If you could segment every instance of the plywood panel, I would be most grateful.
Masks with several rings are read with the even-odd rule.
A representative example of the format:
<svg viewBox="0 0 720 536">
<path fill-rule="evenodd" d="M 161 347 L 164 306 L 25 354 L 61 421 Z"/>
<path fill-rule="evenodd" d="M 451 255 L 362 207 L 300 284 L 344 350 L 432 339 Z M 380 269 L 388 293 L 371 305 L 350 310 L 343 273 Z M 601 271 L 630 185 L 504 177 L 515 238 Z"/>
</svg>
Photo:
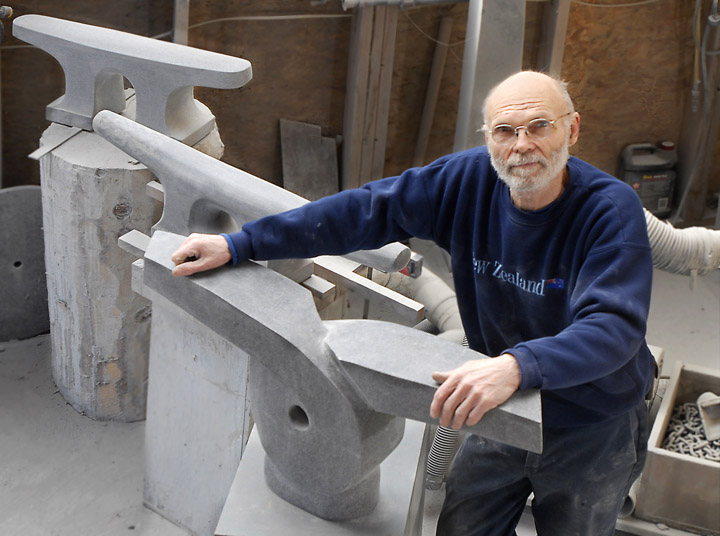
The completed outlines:
<svg viewBox="0 0 720 536">
<path fill-rule="evenodd" d="M 324 135 L 331 137 L 342 134 L 346 68 L 350 31 L 350 13 L 344 12 L 338 2 L 312 7 L 304 0 L 242 1 L 209 0 L 190 3 L 189 45 L 245 58 L 253 64 L 253 81 L 239 90 L 224 91 L 197 89 L 195 95 L 215 113 L 226 148 L 224 161 L 279 185 L 282 177 L 279 128 L 280 118 L 320 125 Z M 237 17 L 269 16 L 271 20 L 241 20 Z M 327 16 L 327 18 L 292 18 L 298 15 Z"/>
<path fill-rule="evenodd" d="M 686 98 L 689 93 L 693 50 L 691 31 L 693 3 L 680 0 L 668 0 L 630 8 L 599 8 L 573 3 L 570 10 L 569 27 L 562 76 L 569 81 L 571 94 L 581 115 L 581 132 L 579 142 L 573 152 L 611 174 L 616 171 L 620 151 L 626 144 L 664 140 L 678 141 Z"/>
</svg>

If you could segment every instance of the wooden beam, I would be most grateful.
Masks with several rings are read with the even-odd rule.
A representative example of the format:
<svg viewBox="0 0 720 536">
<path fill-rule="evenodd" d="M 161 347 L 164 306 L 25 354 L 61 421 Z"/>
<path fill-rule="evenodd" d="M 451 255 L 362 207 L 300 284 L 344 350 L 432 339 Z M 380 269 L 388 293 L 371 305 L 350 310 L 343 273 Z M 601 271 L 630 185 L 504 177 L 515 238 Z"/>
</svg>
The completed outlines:
<svg viewBox="0 0 720 536">
<path fill-rule="evenodd" d="M 445 64 L 452 27 L 452 18 L 448 17 L 443 17 L 441 21 L 431 70 L 417 142 L 413 160 L 413 166 L 417 167 L 423 165 L 430 134 Z"/>
<path fill-rule="evenodd" d="M 397 26 L 398 7 L 361 7 L 354 10 L 351 34 L 351 46 L 347 82 L 343 136 L 343 159 L 341 183 L 341 189 L 358 187 L 366 182 L 383 176 L 394 52 Z"/>
<path fill-rule="evenodd" d="M 391 90 L 398 17 L 398 7 L 386 7 L 376 8 L 376 19 L 375 34 L 381 44 L 379 53 L 380 65 L 375 65 L 371 72 L 373 84 L 377 84 L 375 101 L 376 105 L 374 112 L 374 127 L 368 141 L 372 146 L 370 150 L 372 155 L 370 173 L 367 180 L 374 180 L 384 176 L 384 168 Z"/>
<path fill-rule="evenodd" d="M 360 7 L 353 12 L 346 90 L 343 132 L 343 157 L 341 181 L 341 189 L 349 189 L 360 185 L 360 164 L 362 153 L 363 125 L 364 125 L 369 67 L 370 47 L 372 36 L 372 27 L 374 8 L 370 7 L 366 8 Z"/>
</svg>

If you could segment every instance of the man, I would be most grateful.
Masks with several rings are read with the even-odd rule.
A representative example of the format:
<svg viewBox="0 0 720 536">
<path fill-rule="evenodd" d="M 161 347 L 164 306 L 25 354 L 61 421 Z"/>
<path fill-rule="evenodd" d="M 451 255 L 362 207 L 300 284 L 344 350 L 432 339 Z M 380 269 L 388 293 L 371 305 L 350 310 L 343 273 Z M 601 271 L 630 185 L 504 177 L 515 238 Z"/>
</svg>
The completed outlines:
<svg viewBox="0 0 720 536">
<path fill-rule="evenodd" d="M 454 370 L 432 374 L 439 386 L 429 411 L 432 417 L 455 428 L 476 424 L 486 412 L 505 401 L 518 389 L 539 388 L 543 394 L 544 453 L 535 454 L 469 434 L 458 455 L 447 482 L 447 495 L 438 524 L 438 535 L 512 535 L 531 492 L 538 535 L 598 536 L 614 534 L 615 519 L 630 486 L 642 468 L 646 452 L 647 422 L 644 399 L 651 383 L 653 359 L 644 340 L 651 285 L 652 263 L 642 206 L 636 194 L 622 182 L 567 154 L 569 146 L 577 142 L 580 122 L 563 83 L 538 72 L 522 72 L 508 78 L 492 90 L 485 103 L 485 133 L 487 145 L 447 156 L 429 165 L 328 197 L 294 210 L 246 224 L 241 232 L 229 236 L 193 235 L 172 255 L 177 276 L 251 258 L 310 257 L 376 247 L 412 236 L 433 240 L 450 253 L 459 307 L 470 348 L 496 358 L 471 360 Z"/>
</svg>

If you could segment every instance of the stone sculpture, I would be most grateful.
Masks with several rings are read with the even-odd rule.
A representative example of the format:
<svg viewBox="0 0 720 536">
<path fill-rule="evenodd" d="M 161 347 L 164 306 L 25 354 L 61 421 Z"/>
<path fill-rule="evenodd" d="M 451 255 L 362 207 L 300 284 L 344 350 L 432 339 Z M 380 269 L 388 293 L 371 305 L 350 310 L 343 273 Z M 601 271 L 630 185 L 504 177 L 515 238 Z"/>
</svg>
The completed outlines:
<svg viewBox="0 0 720 536">
<path fill-rule="evenodd" d="M 159 177 L 165 192 L 165 211 L 146 247 L 137 278 L 147 293 L 165 297 L 250 356 L 250 399 L 262 444 L 267 454 L 265 472 L 268 485 L 277 495 L 325 519 L 346 519 L 362 516 L 375 508 L 379 478 L 378 466 L 402 438 L 404 417 L 430 423 L 429 406 L 436 387 L 430 372 L 452 368 L 478 354 L 455 344 L 393 323 L 360 320 L 320 321 L 310 294 L 293 280 L 252 261 L 187 278 L 173 278 L 170 255 L 196 225 L 211 233 L 229 222 L 239 226 L 246 221 L 302 203 L 303 199 L 108 111 L 98 113 L 92 125 L 96 132 L 147 166 Z M 520 392 L 466 431 L 491 437 L 531 451 L 540 451 L 542 438 L 539 392 Z M 386 270 L 401 269 L 409 255 L 398 243 L 374 252 L 363 252 L 364 262 Z"/>
</svg>

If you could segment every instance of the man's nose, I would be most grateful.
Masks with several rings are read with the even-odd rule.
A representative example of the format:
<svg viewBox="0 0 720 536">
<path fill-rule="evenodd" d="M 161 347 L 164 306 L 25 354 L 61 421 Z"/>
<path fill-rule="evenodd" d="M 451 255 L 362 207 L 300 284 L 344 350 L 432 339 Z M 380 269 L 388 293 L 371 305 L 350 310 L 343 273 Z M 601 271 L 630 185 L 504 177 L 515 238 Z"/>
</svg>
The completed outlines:
<svg viewBox="0 0 720 536">
<path fill-rule="evenodd" d="M 526 128 L 519 128 L 516 132 L 516 137 L 513 149 L 518 152 L 527 152 L 531 150 L 536 146 L 533 140 L 528 134 Z"/>
</svg>

